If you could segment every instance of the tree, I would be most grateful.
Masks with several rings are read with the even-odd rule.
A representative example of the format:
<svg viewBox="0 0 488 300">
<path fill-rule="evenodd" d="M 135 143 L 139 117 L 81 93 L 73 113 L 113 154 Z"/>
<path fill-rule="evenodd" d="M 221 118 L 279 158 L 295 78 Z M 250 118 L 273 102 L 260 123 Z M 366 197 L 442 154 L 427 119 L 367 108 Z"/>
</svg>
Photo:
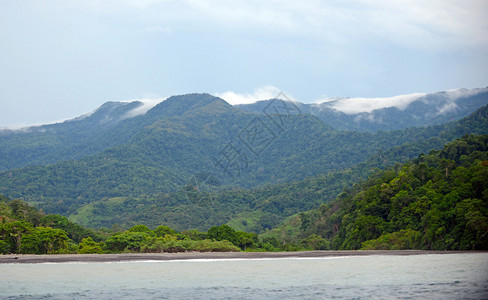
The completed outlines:
<svg viewBox="0 0 488 300">
<path fill-rule="evenodd" d="M 177 232 L 171 228 L 167 226 L 161 225 L 154 230 L 156 236 L 160 237 L 164 237 L 166 234 L 173 235 L 177 234 Z"/>
<path fill-rule="evenodd" d="M 6 254 L 10 253 L 10 244 L 1 239 L 0 240 L 0 254 Z"/>
<path fill-rule="evenodd" d="M 155 234 L 152 232 L 130 232 L 126 231 L 126 232 L 112 236 L 106 240 L 103 249 L 108 251 L 117 252 L 128 251 L 139 252 L 144 244 L 145 243 L 155 238 Z"/>
<path fill-rule="evenodd" d="M 34 233 L 38 235 L 42 243 L 42 252 L 47 254 L 56 253 L 62 253 L 67 251 L 68 245 L 67 246 L 68 238 L 66 232 L 60 229 L 55 229 L 48 227 L 37 227 L 34 232 Z"/>
<path fill-rule="evenodd" d="M 77 252 L 79 254 L 92 254 L 103 253 L 102 247 L 103 243 L 102 242 L 98 243 L 94 241 L 91 237 L 86 237 L 88 238 L 83 238 L 80 244 L 79 243 L 79 248 Z"/>
<path fill-rule="evenodd" d="M 23 254 L 42 254 L 40 247 L 41 247 L 41 241 L 37 235 L 33 233 L 29 233 L 31 234 L 26 234 L 22 236 L 21 243 L 22 241 L 20 248 L 19 247 L 19 252 Z"/>
<path fill-rule="evenodd" d="M 127 230 L 127 232 L 151 232 L 151 230 L 145 225 L 136 225 Z"/>
<path fill-rule="evenodd" d="M 21 241 L 20 252 L 26 254 L 44 254 L 63 253 L 67 252 L 68 246 L 68 237 L 64 231 L 60 229 L 55 229 L 48 227 L 37 227 L 29 233 L 23 235 Z"/>
<path fill-rule="evenodd" d="M 0 227 L 0 231 L 2 236 L 4 240 L 10 244 L 10 248 L 13 253 L 17 253 L 20 249 L 21 245 L 21 240 L 24 234 L 28 234 L 34 230 L 33 226 L 29 223 L 24 221 L 15 221 L 11 223 L 1 224 Z"/>
<path fill-rule="evenodd" d="M 446 180 L 449 176 L 449 172 L 455 168 L 456 164 L 454 161 L 446 159 L 442 159 L 441 164 L 442 169 L 445 171 L 445 174 Z"/>
<path fill-rule="evenodd" d="M 67 218 L 63 216 L 57 215 L 48 215 L 41 218 L 40 221 L 41 226 L 64 230 L 70 239 L 77 243 L 80 243 L 82 239 L 86 237 L 90 237 L 96 241 L 100 241 L 101 237 L 96 233 L 92 230 L 81 226 L 72 222 Z"/>
<path fill-rule="evenodd" d="M 312 234 L 306 238 L 301 241 L 300 244 L 303 247 L 307 249 L 320 250 L 326 250 L 330 249 L 330 244 L 327 240 L 320 236 L 316 234 Z"/>
<path fill-rule="evenodd" d="M 225 225 L 218 226 L 214 226 L 209 229 L 207 234 L 207 238 L 219 241 L 225 240 L 229 241 L 235 245 L 237 245 L 236 237 L 235 235 L 236 231 L 232 228 L 230 226 L 223 224 Z"/>
<path fill-rule="evenodd" d="M 239 231 L 235 233 L 235 238 L 234 236 L 235 241 L 237 244 L 233 243 L 237 246 L 244 250 L 246 250 L 251 247 L 254 246 L 254 242 L 256 234 Z"/>
</svg>

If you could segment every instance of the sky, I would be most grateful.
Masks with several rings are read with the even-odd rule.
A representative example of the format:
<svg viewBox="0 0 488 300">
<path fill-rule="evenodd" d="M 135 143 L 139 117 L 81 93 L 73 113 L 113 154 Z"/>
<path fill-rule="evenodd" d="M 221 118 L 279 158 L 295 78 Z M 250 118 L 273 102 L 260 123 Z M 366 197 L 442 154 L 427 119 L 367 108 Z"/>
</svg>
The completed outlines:
<svg viewBox="0 0 488 300">
<path fill-rule="evenodd" d="M 281 92 L 296 100 L 306 103 L 318 102 L 337 97 L 385 98 L 408 94 L 432 92 L 464 88 L 480 88 L 488 86 L 488 0 L 407 1 L 339 0 L 335 1 L 303 0 L 299 1 L 147 0 L 18 0 L 0 0 L 0 127 L 14 127 L 52 122 L 72 118 L 91 111 L 107 101 L 124 101 L 138 99 L 163 99 L 170 96 L 196 92 L 217 95 L 232 103 L 247 103 L 272 97 Z"/>
</svg>

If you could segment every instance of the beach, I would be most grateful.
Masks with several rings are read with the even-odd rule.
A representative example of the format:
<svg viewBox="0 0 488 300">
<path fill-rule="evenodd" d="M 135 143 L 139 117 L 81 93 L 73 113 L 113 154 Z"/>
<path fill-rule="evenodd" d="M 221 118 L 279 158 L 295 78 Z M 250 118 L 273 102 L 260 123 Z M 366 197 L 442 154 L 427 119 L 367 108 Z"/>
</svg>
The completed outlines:
<svg viewBox="0 0 488 300">
<path fill-rule="evenodd" d="M 12 254 L 0 256 L 0 264 L 24 264 L 47 263 L 54 263 L 77 262 L 83 263 L 96 262 L 115 262 L 138 261 L 154 261 L 177 260 L 206 259 L 260 259 L 283 258 L 312 258 L 329 257 L 352 256 L 391 255 L 400 255 L 404 256 L 413 255 L 445 254 L 466 253 L 481 253 L 484 251 L 434 251 L 412 250 L 353 250 L 351 251 L 308 251 L 286 252 L 193 252 L 171 253 L 132 253 L 110 254 L 64 254 L 42 255 L 30 255 Z"/>
</svg>

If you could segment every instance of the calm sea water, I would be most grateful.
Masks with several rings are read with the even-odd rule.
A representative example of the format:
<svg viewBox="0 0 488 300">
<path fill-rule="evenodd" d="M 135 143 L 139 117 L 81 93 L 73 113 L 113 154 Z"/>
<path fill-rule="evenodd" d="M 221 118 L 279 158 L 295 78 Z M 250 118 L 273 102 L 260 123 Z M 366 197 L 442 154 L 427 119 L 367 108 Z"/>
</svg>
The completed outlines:
<svg viewBox="0 0 488 300">
<path fill-rule="evenodd" d="M 168 261 L 158 261 L 110 263 L 0 264 L 0 298 L 5 299 L 176 299 L 180 298 L 219 299 L 253 299 L 270 298 L 279 299 L 298 298 L 302 299 L 341 298 L 353 299 L 370 298 L 390 299 L 394 298 L 417 299 L 488 299 L 488 253 L 404 256 L 381 256 L 314 258 L 254 259 Z"/>
</svg>

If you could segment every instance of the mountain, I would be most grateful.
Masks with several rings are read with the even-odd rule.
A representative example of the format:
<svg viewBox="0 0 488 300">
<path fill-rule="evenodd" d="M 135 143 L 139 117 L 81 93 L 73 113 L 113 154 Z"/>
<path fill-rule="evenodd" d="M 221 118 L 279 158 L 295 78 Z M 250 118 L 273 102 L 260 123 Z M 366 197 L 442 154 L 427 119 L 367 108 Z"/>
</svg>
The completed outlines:
<svg viewBox="0 0 488 300">
<path fill-rule="evenodd" d="M 460 121 L 430 128 L 440 134 L 429 138 L 419 138 L 417 142 L 411 142 L 374 154 L 364 162 L 342 171 L 335 171 L 307 178 L 296 182 L 270 185 L 252 189 L 234 189 L 219 191 L 219 182 L 215 177 L 204 174 L 197 176 L 183 187 L 174 192 L 131 197 L 108 198 L 86 204 L 69 217 L 79 223 L 94 227 L 107 226 L 118 223 L 128 227 L 141 223 L 154 227 L 162 223 L 180 230 L 191 228 L 205 230 L 214 225 L 226 223 L 237 229 L 259 233 L 277 226 L 287 217 L 314 208 L 331 201 L 344 189 L 364 180 L 378 168 L 382 169 L 429 152 L 433 149 L 439 149 L 454 136 L 463 136 L 468 131 L 475 133 L 488 132 L 488 106 Z M 411 129 L 403 133 L 406 134 L 420 131 Z"/>
<path fill-rule="evenodd" d="M 131 118 L 133 111 L 143 107 L 143 103 L 137 101 L 129 103 L 117 102 L 108 102 L 89 114 L 61 123 L 29 127 L 16 130 L 0 129 L 0 170 L 16 168 L 32 165 L 42 165 L 70 159 L 76 159 L 97 153 L 109 147 L 115 146 L 126 142 L 128 137 L 140 130 L 142 126 L 136 126 Z"/>
<path fill-rule="evenodd" d="M 486 119 L 486 107 L 475 114 L 458 122 L 429 127 L 377 133 L 338 131 L 311 114 L 304 113 L 293 103 L 276 99 L 268 102 L 261 112 L 253 113 L 231 106 L 222 99 L 206 94 L 192 94 L 171 97 L 141 114 L 134 116 L 132 112 L 141 107 L 143 103 L 107 104 L 108 118 L 102 112 L 67 122 L 34 129 L 30 132 L 3 132 L 1 148 L 3 165 L 13 161 L 28 165 L 22 168 L 10 168 L 0 173 L 0 192 L 11 198 L 22 198 L 50 213 L 60 213 L 92 225 L 109 225 L 121 220 L 128 223 L 152 216 L 165 220 L 178 229 L 200 222 L 200 226 L 214 225 L 238 216 L 245 204 L 251 211 L 258 203 L 249 202 L 252 196 L 244 196 L 231 205 L 223 199 L 219 206 L 203 208 L 195 205 L 191 189 L 201 190 L 200 183 L 212 193 L 236 188 L 257 188 L 269 184 L 277 184 L 297 181 L 320 174 L 334 173 L 354 166 L 379 153 L 378 160 L 384 162 L 390 148 L 397 150 L 396 157 L 411 158 L 465 134 L 484 133 L 488 130 Z M 305 209 L 310 209 L 333 196 L 342 185 L 334 183 L 335 188 L 322 197 L 306 203 L 287 201 L 293 208 L 279 207 L 280 196 L 267 203 L 276 207 L 275 211 L 262 210 L 263 217 L 255 229 L 270 227 L 262 224 L 271 220 L 273 225 L 281 218 Z M 93 129 L 84 133 L 81 122 L 91 122 Z M 222 207 L 219 213 L 214 211 L 215 207 Z"/>
<path fill-rule="evenodd" d="M 27 166 L 51 164 L 58 162 L 86 157 L 100 152 L 106 149 L 127 143 L 138 134 L 147 126 L 153 124 L 162 118 L 173 116 L 186 110 L 192 112 L 192 98 L 198 98 L 197 105 L 206 105 L 206 101 L 213 101 L 217 98 L 204 94 L 190 94 L 190 95 L 171 97 L 154 107 L 154 103 L 144 103 L 140 101 L 126 102 L 107 102 L 91 113 L 60 123 L 22 128 L 16 130 L 0 129 L 0 170 L 12 169 Z M 220 104 L 230 107 L 225 101 L 220 100 Z"/>
<path fill-rule="evenodd" d="M 303 113 L 312 114 L 330 126 L 338 130 L 348 130 L 364 132 L 390 131 L 412 127 L 422 127 L 441 124 L 460 119 L 472 113 L 481 107 L 488 104 L 488 88 L 467 90 L 463 89 L 425 94 L 404 95 L 388 98 L 341 98 L 317 104 L 306 104 L 295 102 L 295 106 Z M 271 100 L 267 100 L 245 105 L 238 105 L 238 107 L 247 111 L 259 113 L 266 107 Z"/>
<path fill-rule="evenodd" d="M 199 97 L 201 106 L 205 104 L 204 98 L 211 102 L 214 97 L 203 94 L 189 94 L 191 95 L 171 97 L 156 106 L 157 101 L 149 102 L 136 101 L 130 102 L 108 102 L 89 114 L 60 123 L 29 127 L 16 130 L 0 129 L 0 171 L 29 166 L 52 164 L 57 162 L 88 157 L 109 148 L 126 144 L 145 127 L 155 123 L 161 118 L 175 116 L 185 109 L 184 98 Z M 323 121 L 328 126 L 337 130 L 348 130 L 374 133 L 379 130 L 388 131 L 413 127 L 424 127 L 429 125 L 442 124 L 465 117 L 484 105 L 488 104 L 488 88 L 468 90 L 465 89 L 428 94 L 418 94 L 385 98 L 368 99 L 354 98 L 343 98 L 319 104 L 305 104 L 297 102 L 286 102 L 275 99 L 257 102 L 253 104 L 233 106 L 239 110 L 265 115 L 280 113 L 295 115 L 312 115 Z M 220 103 L 227 113 L 230 112 L 230 106 Z M 379 105 L 391 107 L 374 109 Z M 227 130 L 231 135 L 237 132 Z M 197 108 L 186 107 L 192 111 Z M 275 126 L 276 122 L 270 125 Z"/>
</svg>

